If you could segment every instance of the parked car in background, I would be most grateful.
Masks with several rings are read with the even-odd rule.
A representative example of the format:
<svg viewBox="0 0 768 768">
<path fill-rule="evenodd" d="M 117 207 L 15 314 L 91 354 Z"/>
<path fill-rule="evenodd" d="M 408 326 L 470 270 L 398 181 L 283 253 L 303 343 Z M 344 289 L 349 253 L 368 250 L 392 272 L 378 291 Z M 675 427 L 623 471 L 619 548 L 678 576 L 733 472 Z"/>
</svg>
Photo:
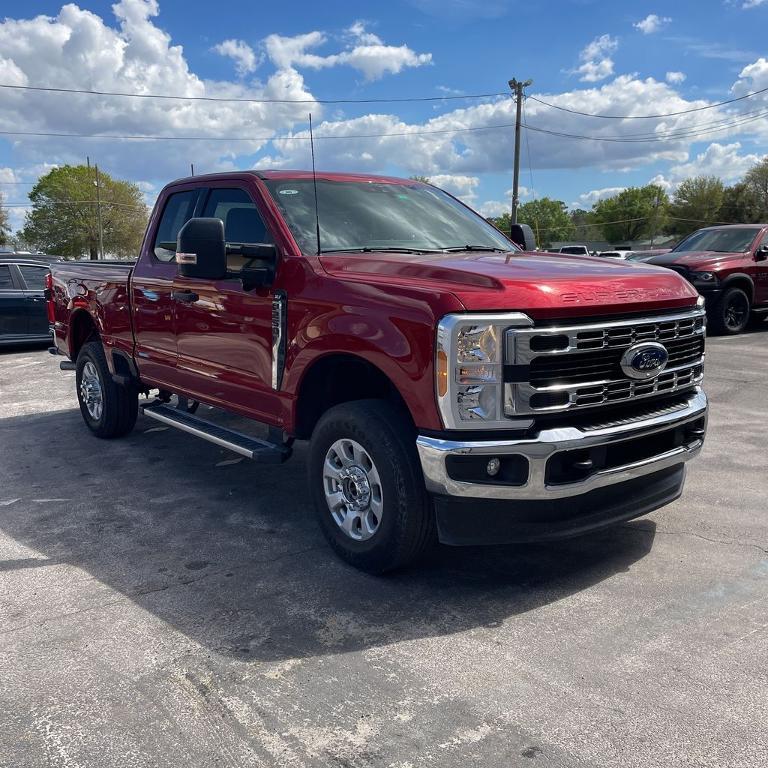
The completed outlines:
<svg viewBox="0 0 768 768">
<path fill-rule="evenodd" d="M 586 245 L 566 245 L 568 246 L 563 246 L 553 252 L 570 255 L 578 255 L 589 256 L 594 254 Z"/>
<path fill-rule="evenodd" d="M 689 280 L 704 298 L 711 330 L 718 333 L 737 334 L 745 329 L 752 314 L 768 314 L 768 224 L 728 225 L 703 228 L 690 235 L 669 252 L 652 258 L 647 262 L 672 269 Z"/>
<path fill-rule="evenodd" d="M 4 253 L 0 255 L 0 345 L 23 343 L 51 342 L 51 335 L 45 301 L 45 279 L 50 271 L 49 267 L 50 259 L 38 257 Z"/>
</svg>

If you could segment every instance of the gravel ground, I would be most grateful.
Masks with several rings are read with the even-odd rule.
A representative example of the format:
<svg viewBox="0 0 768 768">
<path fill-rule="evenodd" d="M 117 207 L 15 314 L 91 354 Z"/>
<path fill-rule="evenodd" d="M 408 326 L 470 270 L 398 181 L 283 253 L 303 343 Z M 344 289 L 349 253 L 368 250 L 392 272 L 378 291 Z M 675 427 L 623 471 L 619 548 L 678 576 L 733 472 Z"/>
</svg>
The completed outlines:
<svg viewBox="0 0 768 768">
<path fill-rule="evenodd" d="M 334 559 L 315 526 L 305 481 L 304 446 L 282 467 L 259 468 L 211 445 L 141 418 L 131 437 L 100 442 L 88 434 L 75 404 L 73 377 L 42 349 L 0 350 L 0 766 L 198 767 L 229 766 L 459 767 L 474 766 L 745 766 L 768 766 L 768 473 L 766 467 L 768 408 L 768 330 L 709 341 L 706 379 L 712 405 L 709 437 L 701 458 L 690 465 L 684 498 L 650 516 L 590 537 L 550 545 L 437 550 L 421 565 L 383 580 L 358 573 Z"/>
</svg>

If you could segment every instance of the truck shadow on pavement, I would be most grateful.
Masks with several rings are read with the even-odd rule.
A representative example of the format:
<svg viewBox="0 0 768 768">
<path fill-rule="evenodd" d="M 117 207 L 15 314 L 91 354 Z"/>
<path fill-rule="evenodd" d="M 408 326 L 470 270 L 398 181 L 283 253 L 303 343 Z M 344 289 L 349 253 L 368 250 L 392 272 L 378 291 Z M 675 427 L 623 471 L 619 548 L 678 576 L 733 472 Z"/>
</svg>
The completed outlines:
<svg viewBox="0 0 768 768">
<path fill-rule="evenodd" d="M 340 562 L 325 544 L 316 524 L 305 479 L 304 448 L 300 443 L 291 461 L 279 467 L 255 466 L 211 445 L 140 418 L 135 433 L 120 441 L 98 441 L 87 432 L 76 409 L 0 420 L 0 530 L 28 550 L 0 563 L 4 573 L 62 563 L 83 570 L 100 582 L 97 602 L 89 595 L 83 611 L 100 611 L 116 599 L 113 589 L 209 650 L 237 658 L 274 661 L 372 648 L 404 640 L 445 635 L 493 626 L 588 588 L 625 571 L 650 551 L 656 530 L 653 521 L 633 522 L 592 536 L 545 545 L 456 549 L 438 546 L 421 564 L 383 579 L 360 573 Z M 56 597 L 43 597 L 55 619 Z M 78 594 L 68 595 L 68 604 L 78 605 Z M 73 580 L 69 568 L 63 578 Z"/>
</svg>

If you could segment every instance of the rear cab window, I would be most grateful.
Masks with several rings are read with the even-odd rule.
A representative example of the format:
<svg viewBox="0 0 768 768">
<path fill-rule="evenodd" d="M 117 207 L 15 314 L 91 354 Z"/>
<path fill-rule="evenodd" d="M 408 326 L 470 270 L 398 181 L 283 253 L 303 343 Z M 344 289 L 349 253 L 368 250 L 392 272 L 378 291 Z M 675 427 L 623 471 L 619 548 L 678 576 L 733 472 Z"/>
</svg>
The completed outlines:
<svg viewBox="0 0 768 768">
<path fill-rule="evenodd" d="M 45 287 L 45 278 L 50 269 L 42 266 L 25 265 L 18 265 L 27 290 L 32 291 L 43 291 Z"/>
<path fill-rule="evenodd" d="M 166 201 L 156 234 L 154 245 L 154 254 L 157 259 L 163 262 L 172 262 L 175 258 L 177 237 L 179 231 L 187 221 L 193 217 L 198 197 L 200 193 L 199 188 L 171 194 Z"/>
<path fill-rule="evenodd" d="M 6 264 L 0 264 L 0 291 L 14 290 L 15 288 L 13 277 L 10 266 Z"/>
</svg>

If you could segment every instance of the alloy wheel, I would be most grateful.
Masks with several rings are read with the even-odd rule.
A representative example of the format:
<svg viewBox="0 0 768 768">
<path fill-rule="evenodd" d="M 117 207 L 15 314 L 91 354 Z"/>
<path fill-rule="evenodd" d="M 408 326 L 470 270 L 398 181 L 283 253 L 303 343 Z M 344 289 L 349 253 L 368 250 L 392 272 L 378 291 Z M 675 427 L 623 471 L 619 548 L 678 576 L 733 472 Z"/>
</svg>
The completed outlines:
<svg viewBox="0 0 768 768">
<path fill-rule="evenodd" d="M 352 439 L 341 439 L 334 442 L 327 451 L 323 469 L 323 483 L 327 505 L 332 517 L 340 529 L 350 538 L 356 541 L 365 541 L 374 536 L 381 524 L 383 508 L 383 494 L 380 476 L 374 462 L 365 448 Z"/>
</svg>

